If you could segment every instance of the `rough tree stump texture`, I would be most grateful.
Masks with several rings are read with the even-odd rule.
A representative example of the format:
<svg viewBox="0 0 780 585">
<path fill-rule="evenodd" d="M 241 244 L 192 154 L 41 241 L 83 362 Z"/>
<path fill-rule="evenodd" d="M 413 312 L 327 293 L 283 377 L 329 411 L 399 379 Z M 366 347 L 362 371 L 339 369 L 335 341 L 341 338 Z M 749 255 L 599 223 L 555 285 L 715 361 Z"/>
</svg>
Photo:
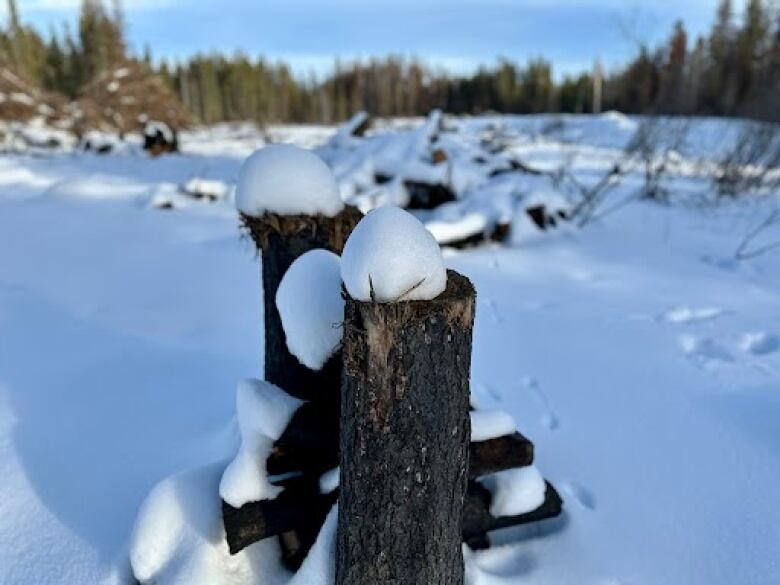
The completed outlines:
<svg viewBox="0 0 780 585">
<path fill-rule="evenodd" d="M 339 514 L 337 541 L 336 585 L 462 585 L 464 576 L 461 528 L 464 496 L 467 484 L 470 431 L 469 408 L 469 378 L 475 299 L 475 290 L 467 278 L 449 271 L 447 290 L 434 300 L 381 304 L 347 299 L 345 312 L 344 369 L 342 388 Z"/>
<path fill-rule="evenodd" d="M 250 234 L 262 256 L 262 271 L 265 341 L 264 378 L 290 394 L 312 403 L 300 408 L 293 418 L 320 421 L 313 428 L 320 428 L 327 434 L 338 436 L 338 419 L 342 364 L 339 351 L 317 372 L 301 364 L 288 350 L 280 315 L 276 306 L 276 295 L 283 276 L 294 261 L 303 254 L 314 249 L 326 249 L 340 255 L 348 237 L 363 215 L 357 208 L 346 206 L 342 212 L 332 218 L 321 215 L 282 215 L 267 213 L 260 217 L 241 216 L 242 223 Z M 317 536 L 317 530 L 310 527 L 320 525 L 329 509 L 314 505 L 306 509 L 312 522 L 303 524 L 301 528 L 278 534 L 284 562 L 292 570 L 297 569 Z M 248 504 L 243 515 L 254 514 L 255 521 L 243 525 L 244 534 L 260 533 L 267 528 L 256 511 L 273 513 L 273 508 Z M 302 489 L 290 494 L 317 504 L 318 488 L 314 483 L 308 491 Z M 274 446 L 274 456 L 285 455 L 287 442 L 296 439 L 286 432 Z M 242 511 L 232 509 L 224 504 L 225 521 Z M 269 469 L 270 474 L 278 471 Z"/>
<path fill-rule="evenodd" d="M 276 294 L 282 278 L 294 260 L 310 250 L 322 248 L 340 255 L 348 236 L 363 216 L 355 207 L 348 206 L 334 218 L 322 216 L 295 215 L 285 216 L 269 213 L 257 218 L 242 215 L 242 221 L 262 255 L 262 276 L 264 296 L 265 340 L 265 380 L 277 385 L 292 395 L 304 399 L 316 398 L 339 390 L 341 379 L 341 358 L 337 354 L 319 371 L 315 372 L 304 366 L 288 351 L 280 316 L 276 307 Z"/>
</svg>

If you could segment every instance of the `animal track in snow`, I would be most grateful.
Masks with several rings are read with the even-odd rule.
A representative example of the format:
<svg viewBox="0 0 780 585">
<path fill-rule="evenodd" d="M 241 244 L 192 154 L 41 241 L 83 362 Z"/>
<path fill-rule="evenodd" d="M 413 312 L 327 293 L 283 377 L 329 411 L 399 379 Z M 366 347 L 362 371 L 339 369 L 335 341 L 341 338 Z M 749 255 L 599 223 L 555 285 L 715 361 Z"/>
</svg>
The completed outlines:
<svg viewBox="0 0 780 585">
<path fill-rule="evenodd" d="M 740 338 L 738 345 L 743 352 L 755 356 L 762 356 L 774 353 L 780 349 L 780 339 L 775 335 L 765 332 L 745 332 Z"/>
<path fill-rule="evenodd" d="M 724 312 L 721 308 L 715 307 L 693 308 L 685 306 L 680 306 L 670 310 L 663 314 L 662 319 L 668 322 L 675 323 L 688 323 L 704 321 L 714 319 L 722 315 Z"/>
<path fill-rule="evenodd" d="M 682 335 L 679 339 L 680 346 L 687 357 L 693 361 L 697 365 L 706 367 L 713 362 L 733 362 L 734 358 L 727 348 L 711 338 L 692 335 Z"/>
<path fill-rule="evenodd" d="M 540 420 L 544 427 L 551 431 L 556 430 L 559 426 L 559 421 L 555 413 L 551 407 L 548 399 L 545 393 L 541 388 L 538 380 L 532 377 L 525 377 L 522 381 L 522 385 L 533 393 L 542 408 L 544 413 Z"/>
<path fill-rule="evenodd" d="M 597 508 L 597 504 L 595 496 L 590 490 L 575 482 L 566 481 L 561 483 L 561 489 L 578 503 L 582 507 L 592 511 Z"/>
<path fill-rule="evenodd" d="M 474 397 L 472 400 L 473 405 L 482 405 L 486 400 L 489 402 L 499 403 L 503 401 L 502 396 L 491 386 L 481 381 L 477 381 L 472 384 L 472 394 Z"/>
<path fill-rule="evenodd" d="M 504 321 L 503 317 L 498 308 L 498 306 L 494 299 L 488 297 L 485 302 L 490 311 L 493 318 L 496 323 L 503 323 Z"/>
<path fill-rule="evenodd" d="M 780 337 L 769 332 L 758 331 L 715 337 L 686 334 L 679 337 L 679 344 L 684 354 L 694 365 L 715 375 L 729 386 L 740 386 L 750 382 L 751 372 L 774 378 L 780 378 L 780 371 L 777 367 L 776 354 L 780 353 Z"/>
</svg>

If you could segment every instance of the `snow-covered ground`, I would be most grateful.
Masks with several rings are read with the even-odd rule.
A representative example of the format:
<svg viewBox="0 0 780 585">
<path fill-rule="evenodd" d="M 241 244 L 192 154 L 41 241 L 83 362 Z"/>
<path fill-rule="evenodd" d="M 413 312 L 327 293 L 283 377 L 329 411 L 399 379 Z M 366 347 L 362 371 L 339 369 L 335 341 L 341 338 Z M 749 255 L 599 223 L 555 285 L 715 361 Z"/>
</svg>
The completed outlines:
<svg viewBox="0 0 780 585">
<path fill-rule="evenodd" d="M 755 585 L 780 582 L 780 249 L 742 262 L 733 258 L 740 241 L 778 202 L 767 197 L 715 204 L 701 202 L 712 186 L 690 169 L 719 149 L 735 124 L 709 120 L 695 122 L 670 187 L 691 195 L 664 205 L 636 201 L 586 226 L 533 235 L 518 215 L 512 243 L 444 253 L 447 264 L 471 277 L 478 292 L 471 389 L 481 408 L 507 410 L 536 445 L 538 469 L 562 491 L 568 521 L 562 531 L 517 542 L 515 528 L 493 535 L 502 546 L 472 556 L 484 584 L 661 585 Z M 239 445 L 235 414 L 235 383 L 262 374 L 260 269 L 251 242 L 240 237 L 230 192 L 242 160 L 265 139 L 250 127 L 223 127 L 184 134 L 182 154 L 150 159 L 132 147 L 107 156 L 84 153 L 7 154 L 0 163 L 0 584 L 129 583 L 128 542 L 139 507 L 153 485 L 172 473 L 213 463 L 202 475 L 217 496 L 219 477 Z M 509 148 L 527 163 L 551 168 L 568 161 L 583 177 L 596 176 L 610 166 L 637 127 L 637 120 L 610 113 L 599 117 L 523 117 L 504 120 Z M 328 140 L 333 128 L 270 127 L 271 138 L 311 147 Z M 536 176 L 518 174 L 513 189 L 518 200 L 555 196 Z M 218 502 L 181 497 L 189 505 L 176 512 L 197 522 L 218 513 Z M 202 179 L 218 201 L 196 200 L 179 187 Z M 476 118 L 462 122 L 466 143 L 496 119 Z M 236 568 L 230 583 L 260 582 L 255 565 Z M 617 198 L 642 181 L 639 169 L 613 195 Z M 196 526 L 206 540 L 214 538 L 209 526 Z M 780 239 L 777 226 L 761 237 Z M 387 133 L 411 122 L 387 123 Z"/>
</svg>

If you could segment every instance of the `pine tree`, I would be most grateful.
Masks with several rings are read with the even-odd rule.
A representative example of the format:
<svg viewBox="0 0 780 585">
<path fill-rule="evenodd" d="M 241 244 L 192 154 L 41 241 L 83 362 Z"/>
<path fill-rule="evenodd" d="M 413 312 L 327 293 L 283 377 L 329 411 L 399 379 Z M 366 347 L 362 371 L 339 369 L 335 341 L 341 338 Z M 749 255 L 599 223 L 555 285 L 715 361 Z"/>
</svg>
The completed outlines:
<svg viewBox="0 0 780 585">
<path fill-rule="evenodd" d="M 735 80 L 736 101 L 740 106 L 741 113 L 750 115 L 753 106 L 765 89 L 758 86 L 761 63 L 771 44 L 771 39 L 770 35 L 771 23 L 769 16 L 761 0 L 749 0 L 746 8 L 742 26 L 736 38 Z"/>
<path fill-rule="evenodd" d="M 663 73 L 661 94 L 659 100 L 659 109 L 666 113 L 682 113 L 687 102 L 686 95 L 685 71 L 687 56 L 687 33 L 682 22 L 677 20 L 668 44 L 667 57 Z"/>
</svg>

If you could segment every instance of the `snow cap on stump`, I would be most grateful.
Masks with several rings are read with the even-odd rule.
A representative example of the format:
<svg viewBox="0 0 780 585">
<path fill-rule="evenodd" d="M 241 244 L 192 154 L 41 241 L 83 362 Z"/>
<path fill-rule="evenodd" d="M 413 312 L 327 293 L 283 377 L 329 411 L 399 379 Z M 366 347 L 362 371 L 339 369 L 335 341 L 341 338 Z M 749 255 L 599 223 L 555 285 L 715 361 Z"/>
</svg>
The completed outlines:
<svg viewBox="0 0 780 585">
<path fill-rule="evenodd" d="M 337 215 L 344 207 L 335 178 L 331 170 L 321 159 L 311 152 L 292 145 L 279 144 L 266 146 L 256 151 L 248 157 L 241 168 L 236 189 L 236 205 L 239 211 L 247 215 L 257 217 L 267 212 L 283 215 L 315 215 L 320 214 L 330 217 Z"/>
<path fill-rule="evenodd" d="M 447 277 L 441 250 L 433 235 L 411 214 L 397 207 L 382 207 L 371 212 L 361 220 L 348 239 L 342 255 L 341 277 L 351 298 L 361 301 L 387 302 L 434 299 L 446 289 Z"/>
<path fill-rule="evenodd" d="M 336 254 L 324 249 L 315 249 L 304 254 L 295 260 L 282 278 L 276 296 L 276 305 L 280 315 L 288 349 L 302 364 L 313 370 L 320 370 L 341 344 L 344 314 L 344 300 L 341 295 L 340 259 Z"/>
</svg>

